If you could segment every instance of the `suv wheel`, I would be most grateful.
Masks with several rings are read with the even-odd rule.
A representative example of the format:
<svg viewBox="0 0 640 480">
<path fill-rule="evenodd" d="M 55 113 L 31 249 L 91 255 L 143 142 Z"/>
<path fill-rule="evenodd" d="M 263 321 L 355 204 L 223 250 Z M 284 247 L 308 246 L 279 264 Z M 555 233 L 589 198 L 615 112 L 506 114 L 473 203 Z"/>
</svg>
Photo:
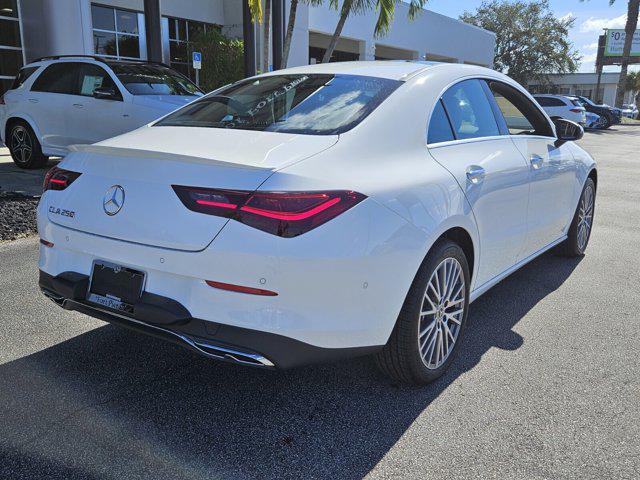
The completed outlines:
<svg viewBox="0 0 640 480">
<path fill-rule="evenodd" d="M 612 123 L 612 119 L 611 115 L 607 114 L 603 114 L 602 117 L 602 129 L 607 129 L 611 127 Z"/>
<path fill-rule="evenodd" d="M 35 134 L 28 124 L 21 122 L 15 122 L 9 129 L 7 137 L 7 144 L 13 160 L 18 167 L 25 169 L 30 169 L 39 168 L 45 165 L 49 158 L 42 153 L 41 146 Z"/>
</svg>

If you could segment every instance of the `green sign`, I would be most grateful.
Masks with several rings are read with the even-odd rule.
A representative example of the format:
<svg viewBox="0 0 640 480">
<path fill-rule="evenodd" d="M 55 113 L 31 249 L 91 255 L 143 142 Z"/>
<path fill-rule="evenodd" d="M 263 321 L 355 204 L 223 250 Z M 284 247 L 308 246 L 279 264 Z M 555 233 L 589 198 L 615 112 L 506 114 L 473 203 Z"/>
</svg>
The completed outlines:
<svg viewBox="0 0 640 480">
<path fill-rule="evenodd" d="M 626 35 L 624 29 L 606 29 L 606 42 L 604 52 L 604 56 L 622 56 Z M 640 30 L 636 30 L 633 38 L 630 56 L 640 56 Z"/>
</svg>

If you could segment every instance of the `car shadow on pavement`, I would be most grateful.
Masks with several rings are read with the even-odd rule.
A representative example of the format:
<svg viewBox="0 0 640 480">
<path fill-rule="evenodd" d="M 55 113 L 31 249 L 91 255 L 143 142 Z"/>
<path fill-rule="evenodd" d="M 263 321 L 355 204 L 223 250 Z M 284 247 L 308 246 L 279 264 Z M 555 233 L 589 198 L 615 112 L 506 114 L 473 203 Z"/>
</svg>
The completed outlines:
<svg viewBox="0 0 640 480">
<path fill-rule="evenodd" d="M 545 254 L 504 281 L 473 304 L 463 350 L 445 377 L 423 389 L 395 386 L 379 374 L 370 358 L 284 371 L 264 371 L 213 362 L 178 347 L 109 325 L 103 326 L 0 367 L 0 478 L 270 478 L 362 478 L 378 463 L 432 401 L 463 374 L 477 366 L 490 349 L 518 350 L 524 339 L 512 329 L 540 301 L 559 287 L 571 274 L 581 260 Z"/>
</svg>

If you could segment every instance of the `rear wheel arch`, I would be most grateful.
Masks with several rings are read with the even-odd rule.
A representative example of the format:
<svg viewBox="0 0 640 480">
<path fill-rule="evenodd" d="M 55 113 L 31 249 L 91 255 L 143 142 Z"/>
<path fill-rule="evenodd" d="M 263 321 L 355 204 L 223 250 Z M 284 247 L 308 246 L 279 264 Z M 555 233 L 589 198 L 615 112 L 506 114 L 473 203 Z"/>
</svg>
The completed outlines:
<svg viewBox="0 0 640 480">
<path fill-rule="evenodd" d="M 440 240 L 447 239 L 452 241 L 458 245 L 463 251 L 467 260 L 471 282 L 473 282 L 473 278 L 474 268 L 476 264 L 476 249 L 472 238 L 468 231 L 462 227 L 452 227 L 441 234 L 433 244 L 429 251 L 426 255 L 428 255 L 431 250 Z"/>
<path fill-rule="evenodd" d="M 587 178 L 591 178 L 593 181 L 597 192 L 598 181 L 597 180 L 598 175 L 597 174 L 597 170 L 594 166 L 594 168 L 592 168 L 587 177 Z"/>
<path fill-rule="evenodd" d="M 27 125 L 34 133 L 40 142 L 40 138 L 39 131 L 35 125 L 32 121 L 24 117 L 16 116 L 8 118 L 5 124 L 5 140 L 9 141 L 8 140 L 9 133 L 11 128 L 18 123 L 22 123 Z"/>
</svg>

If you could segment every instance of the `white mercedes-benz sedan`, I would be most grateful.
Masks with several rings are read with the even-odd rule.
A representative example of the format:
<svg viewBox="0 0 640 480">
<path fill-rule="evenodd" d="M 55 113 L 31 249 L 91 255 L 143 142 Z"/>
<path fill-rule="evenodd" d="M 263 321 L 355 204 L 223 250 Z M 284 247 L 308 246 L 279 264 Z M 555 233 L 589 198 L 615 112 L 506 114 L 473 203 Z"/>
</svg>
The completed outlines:
<svg viewBox="0 0 640 480">
<path fill-rule="evenodd" d="M 594 160 L 572 141 L 582 137 L 582 127 L 564 119 L 550 119 L 525 89 L 501 73 L 470 65 L 405 62 L 356 62 L 314 65 L 273 72 L 228 85 L 140 129 L 93 145 L 78 146 L 48 174 L 38 209 L 40 286 L 45 295 L 66 308 L 182 344 L 208 357 L 265 368 L 281 368 L 374 353 L 382 370 L 400 383 L 425 384 L 444 374 L 461 347 L 471 302 L 523 265 L 555 245 L 567 255 L 583 255 L 593 223 L 597 176 Z"/>
</svg>

